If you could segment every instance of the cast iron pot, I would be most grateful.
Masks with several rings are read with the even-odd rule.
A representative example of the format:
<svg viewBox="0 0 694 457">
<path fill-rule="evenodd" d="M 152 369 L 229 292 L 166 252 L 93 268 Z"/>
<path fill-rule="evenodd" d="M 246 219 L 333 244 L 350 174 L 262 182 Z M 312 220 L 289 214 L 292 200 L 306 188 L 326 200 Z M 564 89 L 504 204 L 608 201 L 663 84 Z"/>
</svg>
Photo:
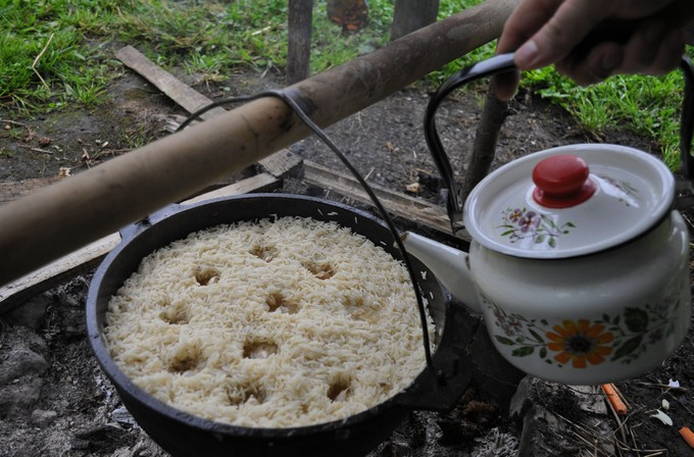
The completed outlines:
<svg viewBox="0 0 694 457">
<path fill-rule="evenodd" d="M 123 240 L 105 259 L 97 270 L 90 285 L 87 301 L 87 328 L 90 343 L 101 367 L 114 384 L 123 403 L 139 424 L 161 447 L 176 457 L 257 456 L 362 456 L 385 440 L 412 409 L 446 410 L 452 408 L 471 378 L 465 353 L 471 332 L 465 332 L 464 312 L 459 305 L 453 304 L 432 273 L 422 264 L 412 258 L 419 277 L 419 286 L 427 300 L 430 314 L 435 321 L 437 349 L 433 358 L 435 370 L 424 369 L 407 389 L 373 408 L 342 420 L 310 426 L 276 429 L 239 427 L 203 419 L 176 409 L 154 398 L 138 387 L 116 366 L 102 337 L 106 309 L 110 298 L 138 267 L 142 259 L 155 250 L 196 231 L 217 225 L 273 217 L 298 216 L 336 222 L 366 237 L 398 259 L 403 258 L 394 246 L 392 234 L 381 220 L 368 213 L 337 203 L 309 197 L 284 194 L 254 194 L 212 200 L 188 206 L 172 205 L 133 225 L 126 227 L 121 233 Z"/>
</svg>

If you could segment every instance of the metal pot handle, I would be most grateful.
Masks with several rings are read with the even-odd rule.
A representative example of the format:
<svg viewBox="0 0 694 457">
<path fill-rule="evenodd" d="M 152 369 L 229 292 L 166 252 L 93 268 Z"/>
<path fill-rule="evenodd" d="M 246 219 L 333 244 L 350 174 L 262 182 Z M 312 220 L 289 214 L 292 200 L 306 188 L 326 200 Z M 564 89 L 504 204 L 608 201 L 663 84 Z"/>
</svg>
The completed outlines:
<svg viewBox="0 0 694 457">
<path fill-rule="evenodd" d="M 514 53 L 508 53 L 495 56 L 460 71 L 449 78 L 437 91 L 431 98 L 426 110 L 424 124 L 426 141 L 434 161 L 445 184 L 444 195 L 453 233 L 462 229 L 463 209 L 464 201 L 460 191 L 460 187 L 456 184 L 453 171 L 448 158 L 436 129 L 435 116 L 437 110 L 442 101 L 455 89 L 472 81 L 497 74 L 515 70 Z M 683 56 L 680 65 L 685 81 L 685 94 L 682 107 L 680 126 L 680 144 L 682 172 L 686 182 L 680 183 L 679 190 L 685 194 L 678 198 L 677 207 L 694 206 L 694 186 L 692 182 L 694 175 L 694 158 L 691 154 L 691 146 L 694 127 L 694 67 L 688 56 Z"/>
<path fill-rule="evenodd" d="M 437 91 L 431 98 L 426 108 L 424 124 L 425 130 L 425 138 L 433 159 L 445 184 L 443 190 L 453 234 L 461 228 L 456 224 L 462 222 L 463 205 L 464 201 L 459 188 L 455 181 L 454 173 L 447 155 L 442 144 L 436 128 L 435 115 L 440 104 L 452 91 L 460 86 L 479 79 L 497 74 L 515 70 L 514 53 L 508 53 L 495 56 L 491 58 L 477 63 L 472 66 L 462 70 L 450 77 Z"/>
<path fill-rule="evenodd" d="M 128 225 L 120 229 L 119 232 L 122 241 L 129 240 L 148 227 L 161 220 L 184 209 L 184 205 L 176 203 L 172 203 L 161 208 L 143 219 Z"/>
</svg>

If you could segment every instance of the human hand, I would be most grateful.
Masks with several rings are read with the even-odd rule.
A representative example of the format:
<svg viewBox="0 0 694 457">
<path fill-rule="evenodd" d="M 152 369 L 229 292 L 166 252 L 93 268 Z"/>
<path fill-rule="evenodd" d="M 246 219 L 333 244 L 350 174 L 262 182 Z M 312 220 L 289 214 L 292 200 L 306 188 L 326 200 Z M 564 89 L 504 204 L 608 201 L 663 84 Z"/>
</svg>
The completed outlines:
<svg viewBox="0 0 694 457">
<path fill-rule="evenodd" d="M 516 50 L 515 61 L 520 70 L 528 70 L 554 64 L 559 72 L 570 77 L 583 86 L 598 82 L 615 73 L 665 74 L 676 67 L 683 52 L 685 37 L 684 29 L 691 20 L 694 13 L 690 0 L 523 0 L 506 22 L 497 50 L 500 54 Z M 497 97 L 503 100 L 511 99 L 518 85 L 518 74 L 499 75 L 495 81 Z M 609 36 L 617 23 L 623 40 L 617 40 Z M 580 46 L 589 37 L 598 38 L 592 45 Z M 607 32 L 606 39 L 602 40 L 595 36 L 596 32 Z"/>
</svg>

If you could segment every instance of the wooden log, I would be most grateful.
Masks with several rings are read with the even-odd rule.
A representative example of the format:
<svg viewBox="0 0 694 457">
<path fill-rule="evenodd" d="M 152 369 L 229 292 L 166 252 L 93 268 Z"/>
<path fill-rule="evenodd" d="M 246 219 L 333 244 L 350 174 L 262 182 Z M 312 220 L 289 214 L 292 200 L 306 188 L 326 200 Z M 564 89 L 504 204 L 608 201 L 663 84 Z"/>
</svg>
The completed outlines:
<svg viewBox="0 0 694 457">
<path fill-rule="evenodd" d="M 52 176 L 54 177 L 34 178 L 17 181 L 12 181 L 0 182 L 0 205 L 10 202 L 28 194 L 38 189 L 49 185 L 58 181 L 63 178 L 58 176 Z"/>
<path fill-rule="evenodd" d="M 287 67 L 287 79 L 289 84 L 293 84 L 307 78 L 310 73 L 310 64 L 312 21 L 313 0 L 289 0 L 288 7 L 288 44 Z"/>
<path fill-rule="evenodd" d="M 394 16 L 391 31 L 390 39 L 395 40 L 415 31 L 436 21 L 439 8 L 439 0 L 396 0 L 394 11 Z"/>
<path fill-rule="evenodd" d="M 414 222 L 418 224 L 446 234 L 451 236 L 451 227 L 448 217 L 443 209 L 424 200 L 401 193 L 392 191 L 379 185 L 368 183 L 386 210 L 392 214 Z M 338 194 L 360 203 L 372 206 L 372 202 L 357 180 L 351 176 L 328 168 L 305 159 L 303 166 L 303 178 L 306 183 Z"/>
<path fill-rule="evenodd" d="M 62 280 L 94 266 L 121 241 L 119 233 L 113 233 L 94 242 L 0 288 L 0 315 L 10 311 L 20 306 L 29 298 L 56 285 Z M 270 190 L 279 186 L 280 181 L 265 172 L 233 184 L 193 198 L 185 201 L 183 205 L 221 197 Z"/>
<path fill-rule="evenodd" d="M 150 213 L 170 202 L 182 199 L 226 175 L 244 168 L 308 135 L 309 131 L 280 99 L 262 98 L 172 135 L 163 138 L 0 207 L 0 252 L 4 256 L 0 266 L 0 284 L 4 284 Z M 489 0 L 482 4 L 405 36 L 376 51 L 291 86 L 287 90 L 305 106 L 314 121 L 325 127 L 376 102 L 456 58 L 497 37 L 518 0 Z"/>
</svg>

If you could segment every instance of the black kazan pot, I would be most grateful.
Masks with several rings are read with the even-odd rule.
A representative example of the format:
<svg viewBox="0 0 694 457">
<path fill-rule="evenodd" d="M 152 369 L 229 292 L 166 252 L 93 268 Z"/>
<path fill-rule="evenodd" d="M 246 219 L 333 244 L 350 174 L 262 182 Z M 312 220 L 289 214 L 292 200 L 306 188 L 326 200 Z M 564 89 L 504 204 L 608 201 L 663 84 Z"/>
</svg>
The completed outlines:
<svg viewBox="0 0 694 457">
<path fill-rule="evenodd" d="M 219 423 L 197 417 L 176 409 L 154 398 L 138 387 L 116 366 L 102 337 L 105 315 L 110 298 L 138 267 L 142 259 L 155 250 L 196 231 L 217 225 L 273 217 L 298 216 L 336 222 L 369 239 L 398 259 L 403 258 L 394 246 L 392 235 L 383 222 L 368 213 L 337 203 L 309 197 L 281 194 L 254 194 L 213 200 L 189 206 L 171 206 L 122 231 L 123 241 L 107 256 L 94 275 L 87 298 L 87 329 L 92 348 L 103 370 L 114 384 L 124 404 L 142 428 L 164 449 L 176 457 L 258 456 L 362 456 L 386 439 L 411 410 L 418 409 L 446 410 L 453 406 L 469 382 L 465 347 L 469 337 L 463 330 L 461 309 L 452 303 L 431 272 L 413 257 L 414 266 L 420 279 L 419 283 L 437 329 L 434 338 L 438 346 L 433 358 L 436 376 L 428 369 L 423 370 L 407 389 L 375 407 L 342 420 L 310 426 L 291 428 L 248 428 Z"/>
</svg>

